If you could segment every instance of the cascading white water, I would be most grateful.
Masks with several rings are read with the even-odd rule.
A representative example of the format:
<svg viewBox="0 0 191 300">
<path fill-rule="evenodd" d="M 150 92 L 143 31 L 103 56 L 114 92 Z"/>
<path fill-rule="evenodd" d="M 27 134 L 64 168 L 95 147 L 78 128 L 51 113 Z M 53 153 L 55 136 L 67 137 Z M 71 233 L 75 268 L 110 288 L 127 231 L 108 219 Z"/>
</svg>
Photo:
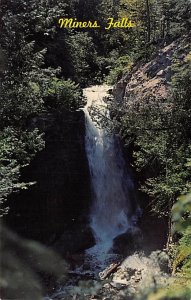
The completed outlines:
<svg viewBox="0 0 191 300">
<path fill-rule="evenodd" d="M 130 221 L 128 217 L 130 212 L 130 205 L 128 197 L 128 189 L 132 189 L 133 185 L 132 181 L 125 171 L 125 166 L 120 149 L 119 145 L 113 135 L 109 135 L 105 129 L 100 127 L 99 120 L 99 116 L 97 116 L 97 122 L 93 121 L 89 112 L 92 108 L 98 108 L 102 115 L 105 115 L 108 119 L 109 116 L 106 103 L 104 101 L 104 97 L 107 96 L 108 86 L 96 86 L 84 89 L 84 94 L 87 99 L 87 104 L 84 110 L 86 121 L 86 136 L 85 140 L 86 148 L 86 152 L 88 160 L 90 172 L 93 195 L 93 201 L 90 214 L 90 224 L 96 241 L 96 245 L 93 249 L 89 250 L 98 254 L 101 252 L 105 254 L 111 249 L 113 243 L 113 239 L 119 235 L 127 231 L 130 225 Z"/>
</svg>

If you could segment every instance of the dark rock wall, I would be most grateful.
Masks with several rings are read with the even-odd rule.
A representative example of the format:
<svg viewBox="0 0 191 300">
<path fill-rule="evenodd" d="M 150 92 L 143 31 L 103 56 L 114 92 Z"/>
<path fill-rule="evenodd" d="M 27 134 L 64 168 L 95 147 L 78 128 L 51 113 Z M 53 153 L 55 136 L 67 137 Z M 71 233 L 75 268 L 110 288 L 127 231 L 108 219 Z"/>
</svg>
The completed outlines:
<svg viewBox="0 0 191 300">
<path fill-rule="evenodd" d="M 7 223 L 15 230 L 24 236 L 45 241 L 56 238 L 70 228 L 77 227 L 81 224 L 87 224 L 87 219 L 90 202 L 90 187 L 88 163 L 86 158 L 84 140 L 85 128 L 84 115 L 82 111 L 72 113 L 68 112 L 63 114 L 60 113 L 41 116 L 40 118 L 34 118 L 31 122 L 30 126 L 37 127 L 46 132 L 45 137 L 46 145 L 44 150 L 39 153 L 29 166 L 24 169 L 22 180 L 29 181 L 37 181 L 35 185 L 26 191 L 11 196 L 9 201 L 10 207 L 10 212 L 7 218 Z"/>
</svg>

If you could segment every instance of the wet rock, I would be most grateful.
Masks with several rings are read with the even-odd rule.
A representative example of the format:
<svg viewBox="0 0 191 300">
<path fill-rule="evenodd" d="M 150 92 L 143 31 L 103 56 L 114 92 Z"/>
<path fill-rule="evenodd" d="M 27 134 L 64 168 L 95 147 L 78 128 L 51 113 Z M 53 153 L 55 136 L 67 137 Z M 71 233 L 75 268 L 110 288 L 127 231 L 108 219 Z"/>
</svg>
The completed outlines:
<svg viewBox="0 0 191 300">
<path fill-rule="evenodd" d="M 125 275 L 125 279 L 128 280 L 130 280 L 130 275 L 127 273 L 123 274 Z"/>
<path fill-rule="evenodd" d="M 117 284 L 120 284 L 122 286 L 127 286 L 131 283 L 130 282 L 124 279 L 116 278 L 117 279 L 113 279 L 113 282 Z"/>
<path fill-rule="evenodd" d="M 188 37 L 178 39 L 165 47 L 159 51 L 157 55 L 153 56 L 149 62 L 136 64 L 131 71 L 124 75 L 114 88 L 114 95 L 117 102 L 127 102 L 132 99 L 135 99 L 132 101 L 142 102 L 147 101 L 148 98 L 154 97 L 160 99 L 165 99 L 168 93 L 169 87 L 169 83 L 171 79 L 173 72 L 172 66 L 174 62 L 174 57 L 177 56 L 180 63 L 184 63 L 185 56 L 189 53 L 189 48 L 190 38 Z M 180 55 L 180 49 L 184 49 L 184 53 Z"/>
<path fill-rule="evenodd" d="M 141 275 L 142 271 L 141 273 L 141 270 L 137 270 L 136 274 L 139 275 Z"/>
<path fill-rule="evenodd" d="M 132 294 L 136 293 L 136 289 L 134 287 L 130 287 L 128 290 L 128 292 Z"/>
<path fill-rule="evenodd" d="M 126 267 L 125 269 L 128 274 L 130 277 L 134 275 L 137 270 L 135 269 L 130 268 Z"/>
<path fill-rule="evenodd" d="M 64 255 L 68 261 L 75 265 L 78 262 L 79 256 L 77 258 L 77 262 L 74 256 L 72 254 L 82 251 L 94 245 L 94 237 L 93 237 L 91 229 L 83 224 L 81 227 L 79 224 L 78 228 L 73 228 L 70 230 L 65 231 L 65 233 L 54 243 L 53 248 L 58 252 Z"/>
<path fill-rule="evenodd" d="M 141 238 L 141 232 L 139 228 L 133 227 L 135 228 L 132 228 L 125 233 L 115 238 L 113 244 L 113 250 L 115 253 L 119 253 L 123 255 L 129 255 L 131 254 L 138 249 L 140 244 Z"/>
<path fill-rule="evenodd" d="M 122 269 L 120 270 L 114 274 L 112 282 L 119 283 L 117 284 L 125 285 L 125 286 L 129 285 L 130 281 L 129 283 L 130 278 L 129 274 L 126 272 L 127 271 Z"/>
<path fill-rule="evenodd" d="M 160 70 L 156 75 L 156 76 L 160 76 L 159 77 L 164 75 L 164 70 Z"/>
<path fill-rule="evenodd" d="M 106 283 L 106 285 L 105 283 L 103 287 L 106 289 L 108 289 L 112 286 L 108 283 Z"/>
<path fill-rule="evenodd" d="M 169 258 L 168 254 L 164 251 L 161 251 L 160 250 L 152 252 L 151 257 L 152 259 L 156 261 L 156 262 L 159 266 L 161 270 L 162 271 L 166 273 L 169 273 Z"/>
<path fill-rule="evenodd" d="M 111 284 L 111 286 L 118 290 L 122 289 L 123 287 L 124 289 L 124 285 L 118 282 L 114 281 L 113 281 L 109 284 Z"/>
</svg>

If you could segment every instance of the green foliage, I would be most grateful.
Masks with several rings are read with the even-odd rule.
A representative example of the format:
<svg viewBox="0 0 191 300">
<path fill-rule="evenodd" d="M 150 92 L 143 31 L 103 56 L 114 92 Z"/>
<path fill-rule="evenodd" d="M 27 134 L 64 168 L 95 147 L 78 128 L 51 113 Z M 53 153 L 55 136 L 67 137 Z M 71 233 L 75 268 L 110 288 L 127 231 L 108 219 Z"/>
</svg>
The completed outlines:
<svg viewBox="0 0 191 300">
<path fill-rule="evenodd" d="M 67 49 L 69 50 L 70 54 L 71 66 L 73 70 L 73 72 L 72 77 L 74 81 L 79 83 L 83 86 L 84 86 L 88 84 L 94 83 L 94 78 L 96 75 L 96 71 L 98 71 L 97 61 L 97 53 L 92 39 L 87 32 L 78 32 L 74 34 L 71 34 L 68 38 L 66 43 L 67 45 Z"/>
<path fill-rule="evenodd" d="M 159 215 L 163 215 L 172 216 L 173 228 L 179 239 L 172 248 L 172 262 L 173 276 L 167 280 L 167 285 L 145 295 L 140 296 L 140 299 L 158 300 L 175 299 L 190 299 L 191 291 L 191 201 L 190 186 L 190 174 L 191 140 L 190 136 L 191 128 L 191 122 L 190 118 L 191 114 L 191 83 L 190 52 L 182 62 L 178 62 L 174 56 L 173 77 L 171 87 L 171 91 L 166 99 L 149 98 L 141 101 L 135 98 L 129 98 L 123 107 L 121 104 L 112 106 L 112 112 L 115 116 L 114 120 L 114 124 L 127 144 L 133 146 L 134 156 L 133 164 L 137 171 L 140 175 L 139 180 L 142 190 L 150 196 L 150 206 L 152 211 Z M 182 51 L 188 50 L 185 47 Z M 180 194 L 182 195 L 177 199 Z"/>
<path fill-rule="evenodd" d="M 159 289 L 153 294 L 149 294 L 147 300 L 159 300 L 182 299 L 189 300 L 191 295 L 191 221 L 191 193 L 189 193 L 178 198 L 178 199 L 172 210 L 172 216 L 174 224 L 174 229 L 180 233 L 181 233 L 181 237 L 176 245 L 174 245 L 174 249 L 172 266 L 173 270 L 173 277 L 169 278 L 167 286 Z"/>
<path fill-rule="evenodd" d="M 191 289 L 189 289 L 191 282 L 191 191 L 187 194 L 179 197 L 172 210 L 172 219 L 174 223 L 174 231 L 182 235 L 178 242 L 178 246 L 175 250 L 173 264 L 173 272 L 176 276 L 175 284 L 181 286 L 184 279 L 184 284 L 181 288 L 189 291 L 191 296 Z"/>
<path fill-rule="evenodd" d="M 10 194 L 19 190 L 28 188 L 33 182 L 25 183 L 20 180 L 22 168 L 26 166 L 44 146 L 43 135 L 37 128 L 31 128 L 30 121 L 34 116 L 38 118 L 42 113 L 53 112 L 73 111 L 85 105 L 80 87 L 100 82 L 106 77 L 109 82 L 113 84 L 125 73 L 129 72 L 133 63 L 139 59 L 148 60 L 161 45 L 189 32 L 190 28 L 190 16 L 191 4 L 190 0 L 81 0 L 67 0 L 63 1 L 55 0 L 1 0 L 0 13 L 1 17 L 0 24 L 1 35 L 0 40 L 0 150 L 0 201 L 1 207 L 0 216 L 8 212 L 6 200 Z M 190 188 L 190 176 L 189 167 L 186 163 L 191 156 L 190 150 L 191 140 L 191 94 L 190 53 L 183 64 L 175 61 L 171 95 L 163 101 L 152 97 L 142 102 L 130 98 L 123 108 L 121 104 L 114 108 L 114 124 L 127 143 L 132 143 L 134 150 L 134 159 L 133 164 L 139 173 L 145 177 L 140 180 L 141 189 L 151 197 L 151 209 L 158 214 L 170 214 L 173 205 L 173 220 L 181 236 L 175 255 L 173 268 L 176 276 L 171 282 L 172 286 L 150 295 L 148 299 L 190 299 L 191 230 L 190 225 L 190 194 L 185 194 Z M 117 20 L 126 17 L 135 21 L 137 25 L 134 29 L 112 29 L 108 32 L 101 30 L 59 29 L 57 23 L 59 18 L 68 16 L 76 17 L 80 20 L 96 20 L 104 26 L 108 17 L 113 17 Z M 182 193 L 184 194 L 176 203 L 176 197 Z M 22 270 L 22 263 L 19 259 L 18 266 Z M 13 285 L 8 280 L 8 287 Z M 8 274 L 9 279 L 12 275 Z"/>
<path fill-rule="evenodd" d="M 120 134 L 127 144 L 133 145 L 134 153 L 133 152 L 134 159 L 133 164 L 138 172 L 141 174 L 140 179 L 141 190 L 150 195 L 151 201 L 151 208 L 155 213 L 169 215 L 173 204 L 181 193 L 187 192 L 190 187 L 190 172 L 186 162 L 191 157 L 190 149 L 191 141 L 190 137 L 191 125 L 191 88 L 189 56 L 188 54 L 184 62 L 180 63 L 174 63 L 174 73 L 171 92 L 166 99 L 160 99 L 153 97 L 148 98 L 142 101 L 133 97 L 129 98 L 123 105 L 114 104 L 112 113 L 115 117 L 113 126 L 117 127 Z"/>
<path fill-rule="evenodd" d="M 180 275 L 184 276 L 188 276 L 191 280 L 191 268 L 190 270 L 191 262 L 191 226 L 189 225 L 184 229 L 182 237 L 179 241 L 179 243 L 175 254 L 175 258 L 173 264 L 173 269 L 174 273 L 176 272 L 180 273 Z"/>
<path fill-rule="evenodd" d="M 189 32 L 191 24 L 190 23 L 191 4 L 189 0 L 184 1 L 176 0 L 133 0 L 121 0 L 119 10 L 119 16 L 123 17 L 127 17 L 132 19 L 136 21 L 137 25 L 136 29 L 129 33 L 129 37 L 128 42 L 132 48 L 131 54 L 135 61 L 139 58 L 148 60 L 155 52 L 159 44 L 173 39 L 181 35 Z"/>
<path fill-rule="evenodd" d="M 109 74 L 106 78 L 108 84 L 113 84 L 117 82 L 125 73 L 129 72 L 130 69 L 132 65 L 132 62 L 129 56 L 120 56 L 113 64 L 113 66 Z"/>
<path fill-rule="evenodd" d="M 171 245 L 172 272 L 172 276 L 167 278 L 166 284 L 161 286 L 157 288 L 153 291 L 146 291 L 138 297 L 138 299 L 157 300 L 177 300 L 181 299 L 190 300 L 191 292 L 191 224 L 190 220 L 191 206 L 191 193 L 189 193 L 178 198 L 178 199 L 172 210 L 172 218 L 174 225 L 174 231 L 178 232 L 181 236 L 177 242 Z"/>
<path fill-rule="evenodd" d="M 25 1 L 19 0 L 15 2 L 10 0 L 8 1 L 2 1 L 1 12 L 2 17 L 0 25 L 1 29 L 1 35 L 0 40 L 3 56 L 6 57 L 6 62 L 1 71 L 0 83 L 1 87 L 0 94 L 0 148 L 1 152 L 0 161 L 0 169 L 1 173 L 0 182 L 0 193 L 1 215 L 7 213 L 8 209 L 5 202 L 7 198 L 12 192 L 29 187 L 32 183 L 26 183 L 20 182 L 21 171 L 23 167 L 30 163 L 36 153 L 44 148 L 43 134 L 39 132 L 37 128 L 33 128 L 30 124 L 33 117 L 37 117 L 42 113 L 67 110 L 74 111 L 83 105 L 82 93 L 79 87 L 75 83 L 70 80 L 64 80 L 61 75 L 61 67 L 53 68 L 45 64 L 45 57 L 48 51 L 39 42 L 39 38 L 43 40 L 47 36 L 55 37 L 56 31 L 56 18 L 64 13 L 68 6 L 68 3 L 62 4 L 57 1 L 53 2 L 48 0 L 36 1 L 29 1 L 28 6 Z M 20 8 L 18 11 L 18 4 Z"/>
<path fill-rule="evenodd" d="M 22 167 L 26 166 L 35 155 L 39 151 L 44 147 L 44 143 L 41 135 L 36 128 L 33 132 L 27 131 L 19 131 L 11 127 L 7 127 L 2 131 L 0 133 L 0 194 L 0 216 L 1 216 L 8 212 L 8 209 L 4 203 L 4 202 L 9 194 L 20 189 L 25 189 L 35 183 L 27 183 L 19 182 L 20 176 L 20 171 Z"/>
<path fill-rule="evenodd" d="M 185 166 L 186 162 L 186 158 L 191 154 L 190 151 L 186 151 L 184 147 L 180 147 L 177 151 L 178 152 L 174 151 L 170 156 L 169 153 L 165 153 L 166 151 L 162 153 L 162 158 L 160 166 L 161 168 L 160 174 L 157 176 L 146 180 L 146 185 L 141 189 L 145 192 L 149 194 L 154 201 L 152 203 L 152 208 L 153 212 L 167 215 L 171 212 L 171 208 L 177 196 L 182 193 L 187 191 L 190 186 L 187 182 L 190 173 L 188 168 Z M 165 159 L 165 154 L 169 155 Z M 155 155 L 156 161 L 157 159 L 157 155 Z"/>
<path fill-rule="evenodd" d="M 2 0 L 1 10 L 3 31 L 1 37 L 2 46 L 11 54 L 21 48 L 23 39 L 27 39 L 27 43 L 35 40 L 35 50 L 47 48 L 46 59 L 46 64 L 54 68 L 61 67 L 61 74 L 66 79 L 70 78 L 83 86 L 102 81 L 104 76 L 108 74 L 110 69 L 119 67 L 112 63 L 113 50 L 115 53 L 115 61 L 121 57 L 130 56 L 133 62 L 140 58 L 149 59 L 150 55 L 155 52 L 159 43 L 163 42 L 167 39 L 176 37 L 189 31 L 190 27 L 190 4 L 189 0 L 184 1 L 160 0 L 121 0 L 113 2 L 112 0 L 86 1 L 78 1 L 74 0 L 65 2 L 46 0 L 31 0 L 28 2 L 21 0 L 14 1 L 10 0 L 6 1 Z M 107 23 L 107 18 L 112 16 L 116 20 L 126 17 L 137 22 L 137 27 L 130 29 L 112 29 L 107 32 L 103 29 L 98 30 L 84 29 L 86 30 L 72 29 L 59 29 L 57 24 L 60 17 L 68 17 L 75 17 L 79 20 L 98 20 L 102 27 L 104 28 Z M 16 69 L 20 66 L 22 59 L 15 53 L 13 64 Z M 116 70 L 116 74 L 110 76 L 117 76 L 120 70 Z"/>
<path fill-rule="evenodd" d="M 68 269 L 68 265 L 59 255 L 49 248 L 35 241 L 21 238 L 1 224 L 0 228 L 1 240 L 0 248 L 1 254 L 0 286 L 4 299 L 15 299 L 13 298 L 29 300 L 31 299 L 42 300 L 45 293 L 44 288 L 40 274 L 42 274 L 47 278 L 54 277 L 55 282 L 57 280 L 64 285 Z"/>
<path fill-rule="evenodd" d="M 54 77 L 55 78 L 51 79 L 49 85 L 48 83 L 48 88 L 45 94 L 46 99 L 45 104 L 49 109 L 52 108 L 56 109 L 60 111 L 65 110 L 69 110 L 73 111 L 80 107 L 83 107 L 85 104 L 84 100 L 83 102 L 82 92 L 78 85 L 77 85 L 73 82 L 70 80 L 64 81 Z"/>
<path fill-rule="evenodd" d="M 178 200 L 174 205 L 172 210 L 173 216 L 173 223 L 174 221 L 176 226 L 175 229 L 176 231 L 183 232 L 188 228 L 191 223 L 191 193 L 187 194 L 182 196 L 178 198 Z"/>
</svg>

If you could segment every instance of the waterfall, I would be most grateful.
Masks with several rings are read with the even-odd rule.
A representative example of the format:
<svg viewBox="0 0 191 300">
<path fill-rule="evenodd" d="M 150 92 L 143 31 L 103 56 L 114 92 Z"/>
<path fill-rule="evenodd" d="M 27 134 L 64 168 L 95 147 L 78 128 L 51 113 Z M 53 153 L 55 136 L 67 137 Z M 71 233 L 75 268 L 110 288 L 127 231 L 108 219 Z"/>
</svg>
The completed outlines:
<svg viewBox="0 0 191 300">
<path fill-rule="evenodd" d="M 96 86 L 84 89 L 84 94 L 87 99 L 87 104 L 83 110 L 84 110 L 86 122 L 86 129 L 85 144 L 91 179 L 93 199 L 90 214 L 90 224 L 95 238 L 96 244 L 94 248 L 95 252 L 99 252 L 98 249 L 106 254 L 112 247 L 113 241 L 115 237 L 126 232 L 131 224 L 130 218 L 131 210 L 129 191 L 133 189 L 133 184 L 130 177 L 126 171 L 124 159 L 123 159 L 119 144 L 115 136 L 109 133 L 100 125 L 99 114 L 94 113 L 94 119 L 91 118 L 90 110 L 97 108 L 101 114 L 109 119 L 109 115 L 106 104 L 103 97 L 107 96 L 108 86 L 102 85 L 104 86 Z"/>
</svg>

